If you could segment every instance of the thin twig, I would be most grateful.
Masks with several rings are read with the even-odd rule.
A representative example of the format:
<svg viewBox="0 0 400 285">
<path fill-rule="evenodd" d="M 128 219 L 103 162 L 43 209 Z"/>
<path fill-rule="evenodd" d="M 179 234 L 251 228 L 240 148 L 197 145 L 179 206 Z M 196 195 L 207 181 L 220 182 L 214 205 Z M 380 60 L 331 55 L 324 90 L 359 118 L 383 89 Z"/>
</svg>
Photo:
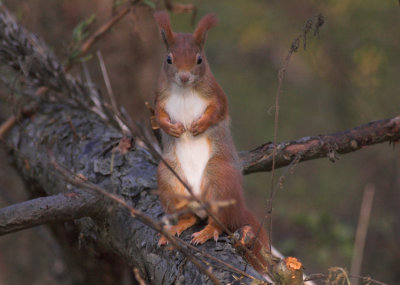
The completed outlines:
<svg viewBox="0 0 400 285">
<path fill-rule="evenodd" d="M 102 36 L 107 32 L 117 23 L 126 16 L 131 9 L 131 3 L 128 4 L 128 5 L 122 8 L 110 19 L 105 23 L 82 44 L 80 48 L 79 57 L 83 57 L 88 51 L 100 38 Z"/>
<path fill-rule="evenodd" d="M 142 277 L 141 277 L 139 269 L 135 267 L 133 270 L 134 275 L 136 280 L 139 284 L 140 285 L 146 285 L 146 283 Z"/>
<path fill-rule="evenodd" d="M 118 114 L 119 112 L 117 105 L 117 104 L 114 93 L 112 89 L 111 83 L 104 61 L 102 54 L 100 51 L 97 51 L 96 54 L 98 58 L 104 81 L 106 86 L 108 96 L 111 103 L 112 108 L 115 113 Z"/>
<path fill-rule="evenodd" d="M 128 209 L 133 216 L 138 219 L 145 224 L 164 235 L 172 245 L 180 251 L 204 274 L 210 278 L 214 284 L 222 284 L 210 271 L 197 261 L 195 257 L 183 246 L 177 242 L 177 238 L 168 233 L 168 231 L 163 227 L 162 223 L 158 223 L 146 215 L 141 211 L 132 207 L 122 198 L 114 194 L 110 193 L 104 189 L 94 184 L 82 177 L 78 175 L 74 175 L 64 168 L 59 165 L 55 160 L 53 156 L 52 156 L 51 162 L 55 169 L 57 169 L 64 177 L 68 181 L 72 184 L 77 186 L 86 188 L 97 192 L 119 204 L 124 207 Z"/>
<path fill-rule="evenodd" d="M 186 4 L 176 3 L 172 3 L 172 0 L 164 0 L 166 8 L 173 13 L 178 14 L 192 13 L 191 22 L 192 25 L 194 25 L 194 23 L 197 13 L 197 7 L 193 4 Z"/>
<path fill-rule="evenodd" d="M 358 279 L 363 281 L 364 282 L 366 283 L 364 284 L 374 284 L 383 285 L 387 285 L 389 284 L 370 278 L 372 277 L 366 276 L 357 276 L 349 275 L 349 277 L 353 279 L 354 278 L 358 278 Z M 353 283 L 351 284 L 353 285 Z"/>
<path fill-rule="evenodd" d="M 103 103 L 101 100 L 99 92 L 96 91 L 95 86 L 93 82 L 89 71 L 86 62 L 82 62 L 81 64 L 86 81 L 86 84 L 92 92 L 91 91 L 89 95 L 92 102 L 93 102 L 92 111 L 99 115 L 103 120 L 107 120 L 107 116 L 106 116 L 104 108 Z"/>
<path fill-rule="evenodd" d="M 332 267 L 328 269 L 328 275 L 324 274 L 314 274 L 310 276 L 307 280 L 312 280 L 323 279 L 326 284 L 346 284 L 350 285 L 350 282 L 349 277 L 354 278 L 358 278 L 360 279 L 367 284 L 387 285 L 388 284 L 375 280 L 368 276 L 353 276 L 349 275 L 345 269 L 340 267 Z"/>
<path fill-rule="evenodd" d="M 130 126 L 131 132 L 142 138 L 143 142 L 145 143 L 147 147 L 151 149 L 152 153 L 156 155 L 158 159 L 160 159 L 173 174 L 189 193 L 194 200 L 199 204 L 203 205 L 203 203 L 193 192 L 191 188 L 180 176 L 168 163 L 162 156 L 154 147 L 148 140 L 145 136 L 142 126 L 136 125 L 137 129 L 139 130 L 139 134 L 133 130 L 132 126 Z M 235 244 L 240 245 L 241 243 L 227 227 L 227 226 L 222 223 L 215 214 L 206 207 L 205 206 L 205 210 L 208 216 L 212 218 L 223 231 L 227 233 L 231 237 Z M 252 251 L 245 246 L 242 246 L 243 250 L 250 256 L 259 263 L 260 267 L 262 268 L 264 267 L 261 261 L 256 257 Z M 263 249 L 264 245 L 256 237 L 256 241 L 260 243 Z"/>
<path fill-rule="evenodd" d="M 190 244 L 186 244 L 189 248 L 200 253 L 204 256 L 214 261 L 219 263 L 227 268 L 233 272 L 237 273 L 241 275 L 249 278 L 253 280 L 262 283 L 256 283 L 259 284 L 270 284 L 253 276 L 241 270 L 222 260 L 217 258 L 198 248 Z"/>
<path fill-rule="evenodd" d="M 374 196 L 375 188 L 373 184 L 366 184 L 363 195 L 357 228 L 354 246 L 351 266 L 350 269 L 350 275 L 355 276 L 359 276 L 361 272 L 361 267 L 363 258 L 363 254 L 367 233 L 370 215 Z M 355 278 L 351 281 L 353 285 L 359 285 L 359 278 Z"/>
<path fill-rule="evenodd" d="M 18 120 L 18 117 L 15 115 L 11 115 L 7 120 L 0 125 L 0 139 L 2 139 L 5 134 L 15 125 Z"/>
<path fill-rule="evenodd" d="M 276 193 L 277 189 L 278 189 L 282 186 L 282 182 L 281 182 L 286 176 L 289 171 L 293 171 L 293 170 L 297 165 L 301 158 L 301 153 L 299 153 L 293 161 L 286 167 L 284 171 L 280 177 L 279 181 L 273 186 L 272 193 Z M 258 229 L 257 230 L 255 234 L 256 237 L 258 237 L 261 231 L 261 229 L 265 220 L 265 218 L 263 218 Z M 271 241 L 270 241 L 269 245 L 269 249 L 272 255 L 274 256 Z M 246 270 L 248 263 L 248 261 L 246 261 L 245 270 Z M 254 247 L 255 246 L 255 242 L 251 247 L 250 249 Z M 282 257 L 278 256 L 278 257 L 282 259 Z M 271 198 L 274 199 L 274 196 Z"/>
<path fill-rule="evenodd" d="M 107 92 L 108 98 L 111 103 L 112 114 L 113 114 L 120 128 L 123 132 L 125 134 L 130 134 L 128 127 L 121 121 L 122 115 L 120 111 L 119 110 L 116 99 L 114 95 L 108 73 L 105 65 L 104 60 L 100 51 L 97 51 L 96 54 L 98 58 L 102 73 L 104 81 L 106 85 Z M 104 104 L 103 102 L 104 107 L 108 107 Z"/>
<path fill-rule="evenodd" d="M 117 14 L 112 18 L 105 23 L 82 44 L 79 50 L 80 50 L 78 57 L 83 57 L 98 39 L 108 31 L 126 15 L 127 15 L 131 8 L 133 4 L 129 3 L 129 4 L 119 10 Z M 7 130 L 14 126 L 18 119 L 14 116 L 10 116 L 0 127 L 0 139 Z M 48 91 L 51 88 L 48 86 L 40 86 L 37 93 L 38 96 Z M 65 72 L 68 72 L 72 66 L 74 62 L 68 61 L 64 67 Z M 9 13 L 2 4 L 1 7 L 4 14 Z"/>
<path fill-rule="evenodd" d="M 279 106 L 280 97 L 282 90 L 283 82 L 292 54 L 298 50 L 299 45 L 301 36 L 303 39 L 304 45 L 304 49 L 306 49 L 306 36 L 312 27 L 313 20 L 318 18 L 318 20 L 315 26 L 315 35 L 319 30 L 320 26 L 322 26 L 323 22 L 323 17 L 321 13 L 308 19 L 303 29 L 303 32 L 293 41 L 290 49 L 285 59 L 284 63 L 282 67 L 278 73 L 278 85 L 275 97 L 275 108 L 274 125 L 273 144 L 274 148 L 272 154 L 272 162 L 271 183 L 269 197 L 267 201 L 267 214 L 266 216 L 268 220 L 267 225 L 267 230 L 269 237 L 269 249 L 271 252 L 272 236 L 272 217 L 273 201 L 275 194 L 276 189 L 274 188 L 275 180 L 274 182 L 275 173 L 276 153 L 278 127 L 279 114 L 280 104 Z"/>
<path fill-rule="evenodd" d="M 68 170 L 61 166 L 55 161 L 54 157 L 50 154 L 51 158 L 51 162 L 55 169 L 57 169 L 63 176 L 66 179 L 71 183 L 77 186 L 80 186 L 96 191 L 126 208 L 129 209 L 133 216 L 138 217 L 145 224 L 151 227 L 165 236 L 171 243 L 175 247 L 176 247 L 186 256 L 190 252 L 184 252 L 186 248 L 190 248 L 194 249 L 199 252 L 203 252 L 191 245 L 179 238 L 174 236 L 170 235 L 166 229 L 164 228 L 163 223 L 158 223 L 154 221 L 149 217 L 143 213 L 139 210 L 135 209 L 128 204 L 126 202 L 124 199 L 114 194 L 110 193 L 94 184 L 90 182 L 84 177 L 72 173 Z M 229 265 L 223 261 L 212 256 L 208 254 L 206 256 L 223 265 L 228 265 L 228 269 L 234 270 L 232 265 Z M 235 269 L 235 272 L 259 282 L 264 282 L 238 269 Z M 202 205 L 206 211 L 210 207 L 206 207 L 209 205 Z M 186 247 L 179 246 L 177 247 L 177 244 L 182 244 Z M 197 197 L 192 198 L 198 201 Z M 232 238 L 237 242 L 238 242 L 236 238 Z M 225 206 L 224 204 L 219 206 Z M 226 201 L 229 203 L 231 201 Z"/>
</svg>

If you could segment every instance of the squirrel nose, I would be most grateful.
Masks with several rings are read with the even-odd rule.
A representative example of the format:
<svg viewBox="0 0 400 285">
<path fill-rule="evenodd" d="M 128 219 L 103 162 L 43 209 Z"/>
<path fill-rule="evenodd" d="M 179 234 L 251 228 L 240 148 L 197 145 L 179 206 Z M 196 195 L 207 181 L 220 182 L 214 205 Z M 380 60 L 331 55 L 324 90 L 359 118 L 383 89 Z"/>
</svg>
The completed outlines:
<svg viewBox="0 0 400 285">
<path fill-rule="evenodd" d="M 187 83 L 189 81 L 190 75 L 189 73 L 181 73 L 179 76 L 180 81 L 183 83 Z"/>
</svg>

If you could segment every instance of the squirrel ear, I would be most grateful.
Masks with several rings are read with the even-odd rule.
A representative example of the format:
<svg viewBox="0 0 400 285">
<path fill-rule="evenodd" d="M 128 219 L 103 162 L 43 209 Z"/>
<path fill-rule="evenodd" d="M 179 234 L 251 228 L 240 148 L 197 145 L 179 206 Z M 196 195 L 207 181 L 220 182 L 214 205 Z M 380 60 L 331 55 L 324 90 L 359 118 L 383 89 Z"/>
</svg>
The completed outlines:
<svg viewBox="0 0 400 285">
<path fill-rule="evenodd" d="M 168 13 L 165 11 L 160 11 L 162 12 L 157 12 L 153 15 L 160 29 L 161 35 L 164 42 L 167 48 L 168 49 L 174 42 L 175 38 L 175 34 L 172 30 Z"/>
<path fill-rule="evenodd" d="M 217 24 L 218 20 L 215 14 L 207 14 L 200 20 L 194 32 L 193 33 L 193 38 L 198 45 L 203 46 L 205 42 L 207 35 L 207 31 L 213 27 Z"/>
</svg>

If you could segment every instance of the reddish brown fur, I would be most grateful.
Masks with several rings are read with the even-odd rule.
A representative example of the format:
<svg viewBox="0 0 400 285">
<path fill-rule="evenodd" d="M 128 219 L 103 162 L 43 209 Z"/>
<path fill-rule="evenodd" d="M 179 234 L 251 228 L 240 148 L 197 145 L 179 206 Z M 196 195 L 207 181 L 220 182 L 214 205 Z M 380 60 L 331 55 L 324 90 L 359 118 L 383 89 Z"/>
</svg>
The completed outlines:
<svg viewBox="0 0 400 285">
<path fill-rule="evenodd" d="M 169 16 L 168 16 L 167 12 L 158 12 L 154 14 L 154 17 L 156 21 L 161 29 L 161 31 L 163 34 L 163 39 L 166 43 L 167 45 L 171 45 L 174 43 L 175 35 L 171 28 Z"/>
<path fill-rule="evenodd" d="M 197 219 L 194 215 L 190 214 L 180 217 L 180 218 L 177 224 L 167 229 L 168 233 L 172 235 L 175 235 L 180 236 L 181 233 L 192 226 L 196 224 L 197 220 Z M 164 237 L 166 236 L 161 236 L 161 237 L 158 243 L 160 245 L 164 245 L 168 243 L 168 240 Z"/>
<path fill-rule="evenodd" d="M 159 165 L 157 173 L 158 187 L 160 191 L 160 200 L 164 208 L 167 213 L 172 213 L 179 209 L 175 208 L 180 202 L 180 196 L 187 195 L 185 188 L 179 181 L 176 176 L 175 177 L 162 161 Z M 178 165 L 172 161 L 166 161 L 174 170 L 179 170 L 179 165 Z"/>
<path fill-rule="evenodd" d="M 195 135 L 202 133 L 206 130 L 212 125 L 214 125 L 223 120 L 228 118 L 228 104 L 226 96 L 222 89 L 216 81 L 214 77 L 211 74 L 210 80 L 206 81 L 207 85 L 202 87 L 202 83 L 196 88 L 204 97 L 208 97 L 209 103 L 203 115 L 197 121 L 192 124 L 190 131 Z"/>
<path fill-rule="evenodd" d="M 210 204 L 214 202 L 235 200 L 235 204 L 227 207 L 222 207 L 212 213 L 219 222 L 208 216 L 208 224 L 203 230 L 193 234 L 192 243 L 203 243 L 209 239 L 218 237 L 226 228 L 230 231 L 235 231 L 243 226 L 250 225 L 255 233 L 259 232 L 257 241 L 251 249 L 254 254 L 245 254 L 248 259 L 257 270 L 263 270 L 261 264 L 266 265 L 260 253 L 262 246 L 268 248 L 269 244 L 266 233 L 257 220 L 248 210 L 245 204 L 242 186 L 242 178 L 238 163 L 237 153 L 230 134 L 229 125 L 228 103 L 226 95 L 212 74 L 204 53 L 203 47 L 208 30 L 215 25 L 217 21 L 215 15 L 207 15 L 201 19 L 193 34 L 174 33 L 171 28 L 167 13 L 156 13 L 156 19 L 166 39 L 167 57 L 172 63 L 165 62 L 160 76 L 156 93 L 156 100 L 155 115 L 160 128 L 169 136 L 163 137 L 164 151 L 164 160 L 185 180 L 181 167 L 175 152 L 176 145 L 170 136 L 178 138 L 187 130 L 194 136 L 204 133 L 210 146 L 212 154 L 208 161 L 203 174 L 200 188 L 201 194 L 197 198 Z M 196 78 L 189 87 L 207 101 L 207 106 L 203 114 L 186 130 L 180 122 L 172 122 L 164 107 L 171 94 L 171 85 L 180 83 L 176 81 L 176 75 L 183 71 L 188 72 Z M 182 196 L 189 195 L 185 188 L 163 162 L 159 164 L 157 176 L 161 202 L 167 214 L 182 209 Z M 190 227 L 196 222 L 194 214 L 181 217 L 176 225 L 167 230 L 172 234 L 178 234 Z M 164 244 L 168 241 L 162 236 L 158 244 Z M 197 63 L 198 56 L 202 56 L 202 64 Z M 225 227 L 220 227 L 220 223 Z"/>
<path fill-rule="evenodd" d="M 199 22 L 194 32 L 193 33 L 193 37 L 194 39 L 197 43 L 198 44 L 202 46 L 204 45 L 206 39 L 207 31 L 213 27 L 218 23 L 218 20 L 215 14 L 209 14 L 205 16 L 199 21 Z"/>
</svg>

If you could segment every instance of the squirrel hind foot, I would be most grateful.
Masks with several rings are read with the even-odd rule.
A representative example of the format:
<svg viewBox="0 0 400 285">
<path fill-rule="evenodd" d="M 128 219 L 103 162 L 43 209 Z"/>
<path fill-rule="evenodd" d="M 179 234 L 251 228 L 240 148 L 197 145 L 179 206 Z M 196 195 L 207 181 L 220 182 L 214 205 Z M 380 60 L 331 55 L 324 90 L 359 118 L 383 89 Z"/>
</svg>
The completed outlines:
<svg viewBox="0 0 400 285">
<path fill-rule="evenodd" d="M 182 232 L 191 227 L 197 222 L 197 218 L 193 215 L 190 216 L 185 218 L 180 219 L 176 225 L 172 226 L 165 226 L 164 228 L 169 234 L 173 236 L 177 235 L 178 237 L 180 236 Z M 165 245 L 166 245 L 170 242 L 168 240 L 163 234 L 158 242 L 158 247 Z"/>
<path fill-rule="evenodd" d="M 168 245 L 169 242 L 167 238 L 163 235 L 162 235 L 159 240 L 157 245 L 159 246 L 157 247 L 165 246 L 163 245 Z"/>
<path fill-rule="evenodd" d="M 220 228 L 216 227 L 213 225 L 208 224 L 204 229 L 200 231 L 193 234 L 192 237 L 191 243 L 195 245 L 202 244 L 204 243 L 208 240 L 212 238 L 216 241 L 218 240 L 219 236 L 222 232 L 222 231 Z"/>
</svg>

